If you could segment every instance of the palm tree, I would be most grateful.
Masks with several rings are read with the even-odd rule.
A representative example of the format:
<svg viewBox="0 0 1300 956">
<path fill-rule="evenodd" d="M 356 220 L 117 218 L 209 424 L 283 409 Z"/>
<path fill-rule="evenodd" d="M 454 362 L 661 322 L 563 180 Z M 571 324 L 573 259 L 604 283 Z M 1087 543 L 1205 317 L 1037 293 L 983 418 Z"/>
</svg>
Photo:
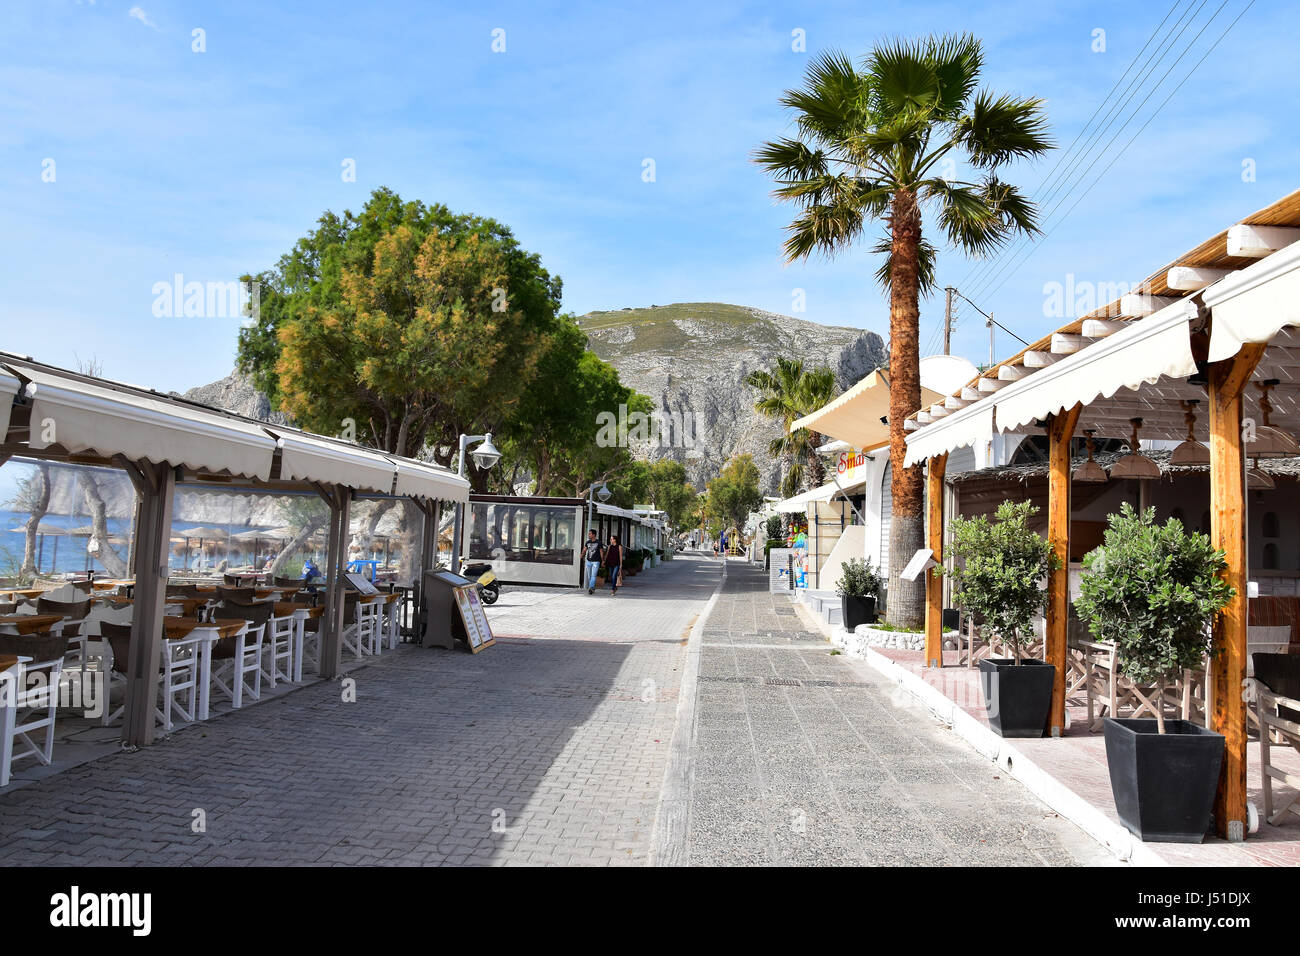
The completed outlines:
<svg viewBox="0 0 1300 956">
<path fill-rule="evenodd" d="M 890 450 L 892 485 L 888 619 L 897 626 L 918 627 L 923 615 L 924 583 L 900 581 L 898 572 L 922 545 L 924 492 L 921 468 L 904 468 L 905 418 L 920 408 L 918 297 L 934 287 L 935 246 L 922 235 L 923 210 L 931 214 L 950 243 L 968 255 L 985 256 L 1016 235 L 1037 233 L 1035 206 L 1016 187 L 998 178 L 999 166 L 1014 159 L 1037 156 L 1050 149 L 1042 100 L 999 95 L 976 89 L 983 61 L 981 43 L 971 35 L 892 41 L 876 48 L 857 69 L 844 53 L 826 52 L 809 65 L 803 88 L 787 91 L 781 103 L 795 111 L 798 136 L 771 141 L 758 149 L 753 159 L 777 180 L 776 197 L 800 207 L 783 247 L 787 261 L 803 260 L 815 251 L 829 257 L 848 248 L 877 220 L 887 229 L 871 251 L 886 254 L 875 276 L 890 293 Z M 956 160 L 963 160 L 975 174 L 971 182 L 955 179 Z"/>
<path fill-rule="evenodd" d="M 780 422 L 783 434 L 769 442 L 769 454 L 783 461 L 785 468 L 780 490 L 783 497 L 791 497 L 805 487 L 817 487 L 825 481 L 824 467 L 816 450 L 823 442 L 820 434 L 803 428 L 791 431 L 790 426 L 794 421 L 829 402 L 835 396 L 836 384 L 833 371 L 825 366 L 805 370 L 802 361 L 778 357 L 773 371 L 754 370 L 746 379 L 747 384 L 760 392 L 754 408 L 766 417 Z"/>
</svg>

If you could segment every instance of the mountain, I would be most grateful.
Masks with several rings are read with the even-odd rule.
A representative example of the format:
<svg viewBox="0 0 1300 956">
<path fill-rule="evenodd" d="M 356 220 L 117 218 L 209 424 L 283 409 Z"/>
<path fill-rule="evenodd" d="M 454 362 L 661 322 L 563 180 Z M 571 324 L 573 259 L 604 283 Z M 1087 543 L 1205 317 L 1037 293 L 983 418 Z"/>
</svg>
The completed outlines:
<svg viewBox="0 0 1300 956">
<path fill-rule="evenodd" d="M 753 411 L 754 393 L 744 382 L 751 370 L 772 368 L 778 356 L 802 359 L 806 366 L 830 365 L 842 390 L 886 362 L 884 342 L 878 334 L 848 327 L 828 326 L 747 307 L 720 303 L 681 303 L 590 313 L 577 320 L 588 336 L 588 347 L 617 369 L 624 383 L 653 398 L 661 417 L 660 442 L 632 442 L 655 457 L 672 457 L 682 462 L 697 489 L 717 473 L 730 455 L 751 453 L 764 477 L 765 493 L 775 493 L 781 465 L 767 454 L 768 441 L 780 434 L 780 427 Z"/>
</svg>

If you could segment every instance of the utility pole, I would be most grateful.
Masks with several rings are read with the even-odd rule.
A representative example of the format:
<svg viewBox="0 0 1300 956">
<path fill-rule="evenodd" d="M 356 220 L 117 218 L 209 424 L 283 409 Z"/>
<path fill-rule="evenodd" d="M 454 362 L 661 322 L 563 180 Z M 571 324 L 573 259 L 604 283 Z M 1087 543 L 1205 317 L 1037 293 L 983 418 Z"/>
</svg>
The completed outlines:
<svg viewBox="0 0 1300 956">
<path fill-rule="evenodd" d="M 944 331 L 943 354 L 950 355 L 950 344 L 952 323 L 953 303 L 954 295 L 955 291 L 954 287 L 949 286 L 945 288 L 946 298 L 946 303 L 944 327 Z"/>
</svg>

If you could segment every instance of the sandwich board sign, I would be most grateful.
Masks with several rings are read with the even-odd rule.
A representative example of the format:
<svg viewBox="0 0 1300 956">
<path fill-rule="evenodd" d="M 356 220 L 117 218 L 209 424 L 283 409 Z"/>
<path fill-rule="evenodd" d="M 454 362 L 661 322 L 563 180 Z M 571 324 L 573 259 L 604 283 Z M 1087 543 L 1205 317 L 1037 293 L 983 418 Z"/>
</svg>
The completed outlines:
<svg viewBox="0 0 1300 956">
<path fill-rule="evenodd" d="M 479 597 L 476 586 L 457 587 L 454 592 L 456 602 L 472 653 L 477 653 L 481 650 L 494 644 L 494 639 Z"/>
</svg>

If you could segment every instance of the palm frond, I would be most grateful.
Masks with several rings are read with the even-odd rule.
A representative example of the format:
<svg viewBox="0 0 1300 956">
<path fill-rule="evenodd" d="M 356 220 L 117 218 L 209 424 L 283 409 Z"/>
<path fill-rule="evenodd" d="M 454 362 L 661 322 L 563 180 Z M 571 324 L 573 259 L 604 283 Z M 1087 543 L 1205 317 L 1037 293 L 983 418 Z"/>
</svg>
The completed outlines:
<svg viewBox="0 0 1300 956">
<path fill-rule="evenodd" d="M 940 38 L 931 38 L 928 45 L 927 54 L 934 63 L 935 72 L 939 80 L 940 88 L 937 111 L 945 117 L 954 118 L 960 115 L 976 88 L 983 64 L 982 43 L 972 34 L 948 34 Z"/>
<path fill-rule="evenodd" d="M 937 248 L 923 237 L 917 249 L 918 273 L 918 290 L 921 296 L 928 296 L 936 286 L 936 275 L 935 268 L 937 257 Z M 874 274 L 874 278 L 883 289 L 888 290 L 892 287 L 892 243 L 890 237 L 886 236 L 873 245 L 870 251 L 876 254 L 883 254 L 884 258 Z"/>
<path fill-rule="evenodd" d="M 1015 98 L 1008 95 L 996 96 L 987 91 L 981 91 L 975 96 L 969 116 L 963 119 L 959 136 L 973 164 L 982 168 L 993 168 L 1011 159 L 1039 155 L 1051 149 L 1053 144 L 1047 134 L 1048 124 L 1042 100 L 1037 98 Z"/>
<path fill-rule="evenodd" d="M 849 246 L 862 232 L 864 220 L 862 210 L 841 203 L 832 205 L 822 204 L 810 205 L 787 229 L 787 238 L 783 244 L 786 261 L 793 262 L 806 258 L 818 250 L 828 257 L 840 248 Z"/>
<path fill-rule="evenodd" d="M 877 47 L 867 58 L 864 64 L 870 87 L 870 107 L 873 114 L 882 117 L 896 117 L 900 115 L 932 112 L 940 101 L 941 83 L 933 62 L 922 45 L 911 41 L 896 40 Z"/>
<path fill-rule="evenodd" d="M 828 167 L 825 154 L 798 140 L 787 138 L 782 138 L 765 144 L 754 151 L 752 160 L 778 179 L 801 181 L 816 179 L 827 175 Z"/>
</svg>

